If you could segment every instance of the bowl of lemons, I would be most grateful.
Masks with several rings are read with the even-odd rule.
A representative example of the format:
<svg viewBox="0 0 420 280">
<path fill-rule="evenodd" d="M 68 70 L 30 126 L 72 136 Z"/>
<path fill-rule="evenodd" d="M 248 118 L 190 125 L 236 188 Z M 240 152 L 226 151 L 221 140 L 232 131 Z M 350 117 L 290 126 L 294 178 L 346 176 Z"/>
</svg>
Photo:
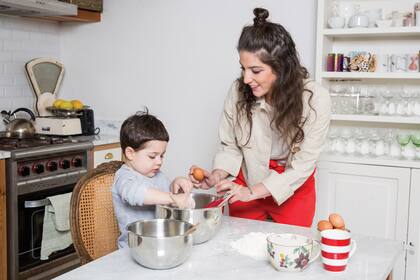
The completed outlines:
<svg viewBox="0 0 420 280">
<path fill-rule="evenodd" d="M 73 117 L 77 116 L 80 111 L 87 108 L 90 108 L 81 101 L 76 99 L 72 100 L 57 99 L 53 102 L 52 106 L 48 106 L 46 109 L 53 113 L 55 115 L 61 117 Z"/>
</svg>

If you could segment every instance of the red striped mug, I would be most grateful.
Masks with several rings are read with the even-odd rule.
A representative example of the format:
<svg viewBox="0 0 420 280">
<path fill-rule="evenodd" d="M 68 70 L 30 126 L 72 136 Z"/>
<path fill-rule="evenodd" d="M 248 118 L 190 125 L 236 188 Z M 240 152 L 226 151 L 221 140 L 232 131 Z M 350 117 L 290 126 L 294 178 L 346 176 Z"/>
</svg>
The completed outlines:
<svg viewBox="0 0 420 280">
<path fill-rule="evenodd" d="M 348 261 L 354 253 L 356 249 L 356 243 L 351 237 L 351 233 L 345 230 L 333 229 L 321 231 L 321 257 L 323 265 L 325 270 L 332 272 L 340 272 L 345 270 L 347 265 Z"/>
</svg>

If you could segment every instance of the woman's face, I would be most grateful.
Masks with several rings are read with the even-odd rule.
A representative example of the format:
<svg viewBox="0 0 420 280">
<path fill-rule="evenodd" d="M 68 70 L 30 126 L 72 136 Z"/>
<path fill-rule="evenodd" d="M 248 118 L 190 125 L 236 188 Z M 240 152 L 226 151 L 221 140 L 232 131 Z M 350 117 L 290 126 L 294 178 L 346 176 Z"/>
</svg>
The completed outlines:
<svg viewBox="0 0 420 280">
<path fill-rule="evenodd" d="M 256 54 L 252 52 L 244 51 L 239 52 L 240 59 L 240 63 L 242 67 L 244 83 L 250 86 L 255 97 L 261 97 L 265 96 L 266 101 L 270 103 L 271 92 L 272 86 L 277 78 L 276 74 L 273 72 L 272 67 L 262 62 Z"/>
</svg>

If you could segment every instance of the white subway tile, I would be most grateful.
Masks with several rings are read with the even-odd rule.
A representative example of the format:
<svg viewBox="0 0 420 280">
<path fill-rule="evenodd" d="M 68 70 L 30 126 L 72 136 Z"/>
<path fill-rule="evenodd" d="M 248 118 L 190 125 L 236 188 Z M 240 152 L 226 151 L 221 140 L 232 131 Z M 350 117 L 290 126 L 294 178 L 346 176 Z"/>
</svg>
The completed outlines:
<svg viewBox="0 0 420 280">
<path fill-rule="evenodd" d="M 32 88 L 32 87 L 29 86 L 29 82 L 27 82 L 27 84 L 22 86 L 22 96 L 25 97 L 32 97 L 32 98 L 36 97 L 36 95 Z"/>
<path fill-rule="evenodd" d="M 12 33 L 12 40 L 16 40 L 14 41 L 21 40 L 29 40 L 30 38 L 30 32 L 22 30 L 13 30 Z"/>
<path fill-rule="evenodd" d="M 18 62 L 8 62 L 4 63 L 4 73 L 7 74 L 20 74 L 24 73 L 24 63 Z"/>
<path fill-rule="evenodd" d="M 0 39 L 11 39 L 12 37 L 12 30 L 8 29 L 0 28 Z"/>
<path fill-rule="evenodd" d="M 39 30 L 39 20 L 29 19 L 24 18 L 20 17 L 7 17 L 7 19 L 5 18 L 3 25 L 8 28 L 15 30 L 35 31 Z"/>
<path fill-rule="evenodd" d="M 33 41 L 44 41 L 46 38 L 46 34 L 41 32 L 31 32 L 30 35 L 30 39 Z"/>
<path fill-rule="evenodd" d="M 20 87 L 4 87 L 4 97 L 11 97 L 9 98 L 21 97 L 23 96 L 22 92 L 22 88 Z"/>
<path fill-rule="evenodd" d="M 35 107 L 35 98 L 21 97 L 20 98 L 16 98 L 12 99 L 12 106 L 10 106 L 14 109 L 21 107 L 24 107 L 34 111 Z"/>
<path fill-rule="evenodd" d="M 49 33 L 59 34 L 60 28 L 60 23 L 51 21 L 52 22 L 46 21 L 40 21 L 37 27 L 38 31 L 42 32 Z"/>
<path fill-rule="evenodd" d="M 25 44 L 23 42 L 19 41 L 14 41 L 8 40 L 3 42 L 4 44 L 4 45 L 3 49 L 7 51 L 17 51 L 24 50 L 25 48 Z"/>
<path fill-rule="evenodd" d="M 0 62 L 8 62 L 12 61 L 12 52 L 6 51 L 1 51 L 0 54 Z"/>
<path fill-rule="evenodd" d="M 12 101 L 10 99 L 0 98 L 0 110 L 4 110 L 9 111 L 12 109 Z"/>
<path fill-rule="evenodd" d="M 26 51 L 15 51 L 17 52 L 13 52 L 12 57 L 12 61 L 15 62 L 26 62 L 34 58 L 34 54 L 32 52 Z"/>
<path fill-rule="evenodd" d="M 1 75 L 0 78 L 0 86 L 13 86 L 13 76 L 7 76 Z"/>
<path fill-rule="evenodd" d="M 26 74 L 22 74 L 20 75 L 21 74 L 14 76 L 14 85 L 17 86 L 25 86 L 29 85 L 29 82 L 27 77 Z"/>
</svg>

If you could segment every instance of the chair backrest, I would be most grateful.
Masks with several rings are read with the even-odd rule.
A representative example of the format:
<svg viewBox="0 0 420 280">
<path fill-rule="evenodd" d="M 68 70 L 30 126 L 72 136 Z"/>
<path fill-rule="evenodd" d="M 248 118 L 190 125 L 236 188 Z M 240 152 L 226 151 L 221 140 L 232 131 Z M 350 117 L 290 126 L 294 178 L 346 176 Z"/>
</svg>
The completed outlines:
<svg viewBox="0 0 420 280">
<path fill-rule="evenodd" d="M 124 163 L 120 161 L 111 161 L 100 165 L 79 180 L 74 189 L 71 197 L 70 216 L 71 233 L 75 249 L 80 258 L 81 263 L 84 264 L 116 250 L 117 248 L 117 241 L 119 234 L 118 224 L 114 212 L 111 190 L 115 173 L 121 166 Z"/>
</svg>

